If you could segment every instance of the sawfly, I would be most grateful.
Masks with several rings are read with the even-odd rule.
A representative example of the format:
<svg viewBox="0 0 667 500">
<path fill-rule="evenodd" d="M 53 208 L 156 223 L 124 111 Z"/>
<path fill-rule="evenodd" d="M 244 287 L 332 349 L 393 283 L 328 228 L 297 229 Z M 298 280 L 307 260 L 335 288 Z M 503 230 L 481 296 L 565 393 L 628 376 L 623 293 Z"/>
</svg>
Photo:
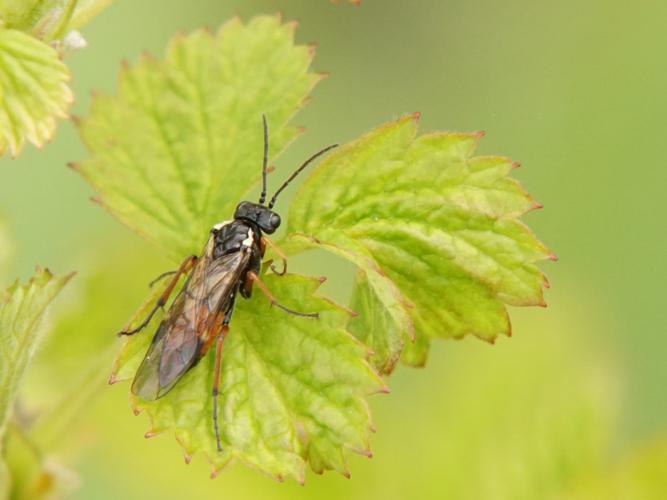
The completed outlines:
<svg viewBox="0 0 667 500">
<path fill-rule="evenodd" d="M 263 115 L 264 145 L 262 171 L 262 192 L 258 203 L 243 200 L 237 206 L 232 220 L 218 223 L 212 227 L 206 244 L 200 256 L 191 255 L 185 259 L 177 270 L 161 275 L 158 280 L 168 275 L 173 275 L 157 302 L 143 322 L 133 329 L 126 328 L 118 335 L 134 335 L 146 327 L 156 312 L 165 306 L 181 277 L 187 274 L 187 279 L 166 313 L 134 378 L 131 388 L 132 393 L 145 400 L 156 400 L 168 393 L 188 371 L 194 367 L 215 343 L 214 378 L 212 384 L 213 408 L 213 424 L 218 452 L 222 451 L 217 412 L 217 401 L 221 374 L 222 344 L 228 332 L 237 294 L 249 300 L 254 283 L 267 298 L 271 305 L 279 308 L 287 313 L 308 318 L 317 318 L 319 314 L 298 312 L 279 303 L 259 277 L 266 246 L 270 244 L 282 261 L 282 268 L 279 272 L 272 264 L 272 269 L 279 275 L 285 274 L 287 263 L 285 255 L 263 234 L 273 234 L 281 224 L 281 217 L 272 210 L 280 193 L 313 161 L 338 145 L 328 146 L 310 157 L 283 183 L 266 206 L 267 190 L 268 129 L 266 119 Z"/>
</svg>

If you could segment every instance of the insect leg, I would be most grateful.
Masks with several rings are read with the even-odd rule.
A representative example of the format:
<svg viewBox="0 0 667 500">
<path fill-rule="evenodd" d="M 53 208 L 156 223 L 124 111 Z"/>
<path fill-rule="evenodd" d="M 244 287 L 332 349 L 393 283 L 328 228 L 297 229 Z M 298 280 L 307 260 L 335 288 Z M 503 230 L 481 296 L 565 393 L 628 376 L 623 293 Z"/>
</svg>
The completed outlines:
<svg viewBox="0 0 667 500">
<path fill-rule="evenodd" d="M 272 263 L 270 266 L 271 270 L 276 274 L 280 276 L 286 274 L 287 270 L 287 258 L 283 251 L 280 249 L 281 248 L 269 239 L 264 237 L 261 239 L 262 249 L 262 257 L 264 254 L 264 250 L 266 246 L 270 246 L 277 255 L 281 258 L 283 267 L 280 273 Z"/>
<path fill-rule="evenodd" d="M 125 329 L 117 334 L 120 336 L 125 335 L 133 335 L 137 333 L 147 326 L 156 312 L 165 305 L 182 274 L 189 272 L 196 263 L 199 257 L 193 255 L 185 259 L 180 266 L 159 298 L 156 304 L 144 321 L 137 327 L 131 330 Z"/>
<path fill-rule="evenodd" d="M 177 273 L 178 271 L 176 270 L 172 270 L 174 271 L 168 271 L 161 274 L 154 279 L 149 283 L 149 287 L 151 288 L 164 277 L 172 275 Z"/>
<path fill-rule="evenodd" d="M 222 452 L 223 450 L 221 445 L 218 418 L 218 401 L 219 387 L 221 376 L 222 346 L 229 329 L 227 325 L 224 323 L 217 334 L 215 357 L 214 379 L 212 391 L 213 401 L 213 421 L 217 447 L 218 452 Z"/>
<path fill-rule="evenodd" d="M 215 329 L 217 332 L 215 358 L 214 377 L 212 390 L 213 404 L 213 421 L 218 453 L 223 451 L 221 444 L 218 420 L 218 401 L 219 387 L 221 376 L 222 346 L 225 338 L 229 330 L 229 324 L 233 310 L 234 305 L 235 295 L 233 295 L 223 319 L 221 327 Z"/>
<path fill-rule="evenodd" d="M 270 302 L 272 306 L 275 306 L 290 314 L 298 316 L 305 317 L 319 318 L 319 313 L 304 313 L 293 310 L 279 303 L 273 296 L 266 286 L 255 272 L 249 271 L 247 274 L 247 278 L 251 281 L 256 283 L 262 293 L 267 297 Z"/>
</svg>

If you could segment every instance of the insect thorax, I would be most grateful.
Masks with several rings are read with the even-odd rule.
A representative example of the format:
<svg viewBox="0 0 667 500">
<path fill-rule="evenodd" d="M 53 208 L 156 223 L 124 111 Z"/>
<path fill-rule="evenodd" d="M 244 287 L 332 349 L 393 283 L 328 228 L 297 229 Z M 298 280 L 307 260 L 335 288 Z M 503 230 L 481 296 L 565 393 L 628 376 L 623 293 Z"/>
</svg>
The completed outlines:
<svg viewBox="0 0 667 500">
<path fill-rule="evenodd" d="M 236 220 L 216 224 L 212 229 L 212 257 L 217 258 L 229 253 L 241 251 L 245 248 L 249 249 L 255 252 L 259 250 L 259 242 L 261 238 L 261 230 L 253 224 L 246 221 Z"/>
</svg>

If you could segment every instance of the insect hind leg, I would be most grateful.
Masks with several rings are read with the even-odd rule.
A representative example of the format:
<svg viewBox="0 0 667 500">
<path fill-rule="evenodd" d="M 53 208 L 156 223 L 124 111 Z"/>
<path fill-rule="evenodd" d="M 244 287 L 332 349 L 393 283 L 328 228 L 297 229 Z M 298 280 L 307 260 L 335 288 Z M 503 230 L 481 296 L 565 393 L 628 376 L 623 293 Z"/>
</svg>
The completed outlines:
<svg viewBox="0 0 667 500">
<path fill-rule="evenodd" d="M 212 391 L 213 404 L 212 415 L 217 449 L 218 453 L 223 451 L 221 442 L 218 418 L 218 402 L 219 388 L 221 376 L 221 371 L 222 349 L 223 343 L 229 329 L 228 324 L 223 324 L 220 329 L 219 333 L 217 335 L 215 357 L 214 379 Z"/>
<path fill-rule="evenodd" d="M 214 429 L 216 441 L 217 451 L 222 453 L 223 449 L 221 443 L 218 419 L 218 402 L 219 388 L 221 377 L 222 346 L 229 330 L 229 325 L 232 316 L 236 295 L 233 294 L 222 321 L 216 328 L 216 345 L 215 356 L 214 377 L 212 389 L 213 408 L 212 413 Z"/>
</svg>

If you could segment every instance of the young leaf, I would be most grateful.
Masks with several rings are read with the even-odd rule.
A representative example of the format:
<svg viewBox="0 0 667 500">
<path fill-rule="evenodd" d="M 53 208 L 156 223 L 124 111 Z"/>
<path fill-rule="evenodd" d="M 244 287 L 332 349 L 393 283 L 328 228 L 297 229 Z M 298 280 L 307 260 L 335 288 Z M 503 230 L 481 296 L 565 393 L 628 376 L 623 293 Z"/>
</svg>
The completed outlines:
<svg viewBox="0 0 667 500">
<path fill-rule="evenodd" d="M 76 3 L 76 7 L 72 14 L 71 20 L 64 31 L 67 31 L 73 29 L 80 29 L 109 5 L 110 5 L 112 0 L 78 0 Z M 70 2 L 73 0 L 67 0 Z"/>
<path fill-rule="evenodd" d="M 48 42 L 59 39 L 71 30 L 80 28 L 94 16 L 110 4 L 112 0 L 0 0 L 0 19 L 5 27 L 26 32 L 41 40 Z"/>
<path fill-rule="evenodd" d="M 8 148 L 14 157 L 22 150 L 26 139 L 39 148 L 52 138 L 55 130 L 57 117 L 66 117 L 68 108 L 73 100 L 71 91 L 67 84 L 69 72 L 54 49 L 29 35 L 19 31 L 0 28 L 0 157 Z"/>
<path fill-rule="evenodd" d="M 73 274 L 55 277 L 46 269 L 38 269 L 35 275 L 24 285 L 15 284 L 5 291 L 0 292 L 0 499 L 9 494 L 11 483 L 10 472 L 4 461 L 5 452 L 4 445 L 6 441 L 5 432 L 12 410 L 18 384 L 39 340 L 41 323 L 48 307 Z"/>
<path fill-rule="evenodd" d="M 24 285 L 15 284 L 0 293 L 0 443 L 10 414 L 19 382 L 40 338 L 41 326 L 48 306 L 74 274 L 72 273 L 61 276 L 53 276 L 48 269 L 38 268 L 34 276 Z"/>
<path fill-rule="evenodd" d="M 163 398 L 148 402 L 133 396 L 132 403 L 137 411 L 146 410 L 152 425 L 146 437 L 172 429 L 185 450 L 187 461 L 194 454 L 203 453 L 213 466 L 213 475 L 235 458 L 279 479 L 290 476 L 303 483 L 306 463 L 317 473 L 332 469 L 348 475 L 344 452 L 349 449 L 370 456 L 368 441 L 371 421 L 363 396 L 386 389 L 381 380 L 365 360 L 366 348 L 344 329 L 348 314 L 330 302 L 312 295 L 321 282 L 294 275 L 267 275 L 264 280 L 274 294 L 290 307 L 321 313 L 319 319 L 297 318 L 269 305 L 266 299 L 259 294 L 248 301 L 238 300 L 228 336 L 223 347 L 221 387 L 218 410 L 224 452 L 217 452 L 212 419 L 213 350 Z M 151 339 L 151 334 L 141 333 L 126 340 L 116 362 L 114 379 L 124 378 L 135 371 Z"/>
<path fill-rule="evenodd" d="M 415 342 L 405 342 L 407 350 L 404 360 L 417 366 L 425 362 L 430 340 L 435 337 L 458 338 L 471 334 L 488 341 L 510 333 L 510 324 L 505 305 L 544 305 L 542 291 L 547 279 L 534 263 L 552 255 L 517 218 L 521 215 L 539 206 L 508 174 L 517 165 L 508 159 L 494 156 L 474 156 L 474 151 L 481 134 L 435 133 L 417 137 L 417 115 L 412 115 L 378 128 L 367 135 L 341 148 L 319 164 L 302 186 L 290 208 L 287 245 L 293 250 L 320 246 L 350 260 L 366 274 L 357 285 L 356 297 L 365 296 L 364 314 L 353 320 L 361 323 L 352 327 L 377 353 L 375 364 L 385 371 L 390 370 L 400 351 L 396 329 L 409 337 L 416 335 Z M 388 317 L 396 323 L 396 327 L 386 327 Z M 384 312 L 367 313 L 377 309 Z"/>
<path fill-rule="evenodd" d="M 176 260 L 199 250 L 212 224 L 231 216 L 235 205 L 258 179 L 262 162 L 262 114 L 266 115 L 270 128 L 270 158 L 274 158 L 299 132 L 287 123 L 321 77 L 307 71 L 314 52 L 310 47 L 293 45 L 295 23 L 282 24 L 278 17 L 257 17 L 245 25 L 237 18 L 226 24 L 215 34 L 202 30 L 177 38 L 169 45 L 164 62 L 144 56 L 136 66 L 121 70 L 118 96 L 96 96 L 93 101 L 91 115 L 80 123 L 80 133 L 93 154 L 92 158 L 75 167 L 100 194 L 99 202 L 125 224 L 160 247 Z"/>
</svg>

